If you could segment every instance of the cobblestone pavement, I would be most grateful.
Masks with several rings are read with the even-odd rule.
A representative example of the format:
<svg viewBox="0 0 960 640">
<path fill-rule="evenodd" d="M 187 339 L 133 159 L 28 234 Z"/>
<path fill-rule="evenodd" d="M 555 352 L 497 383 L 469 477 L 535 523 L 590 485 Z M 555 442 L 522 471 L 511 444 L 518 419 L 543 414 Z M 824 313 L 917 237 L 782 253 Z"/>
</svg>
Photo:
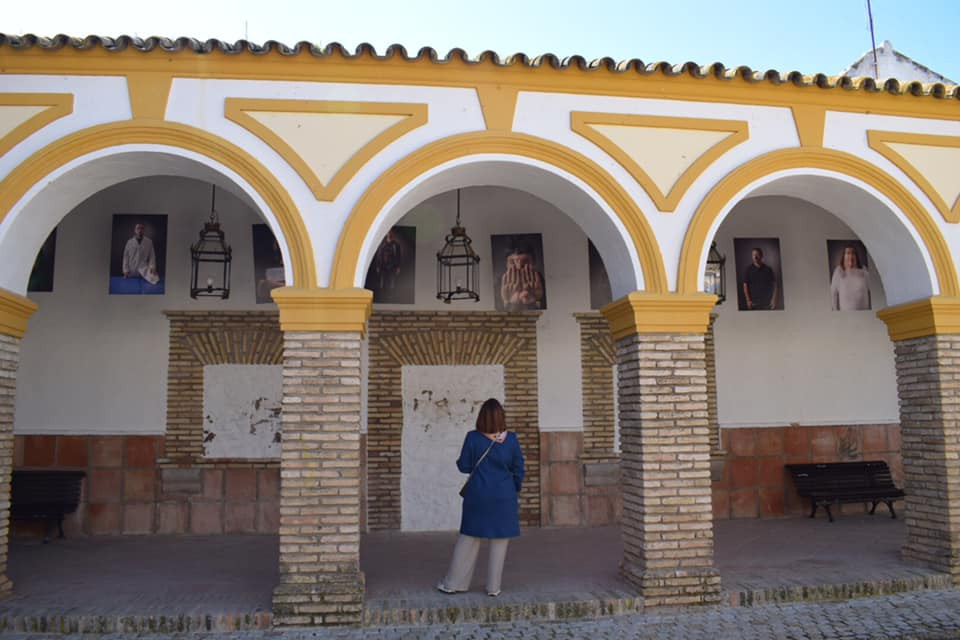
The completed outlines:
<svg viewBox="0 0 960 640">
<path fill-rule="evenodd" d="M 931 639 L 960 638 L 960 590 L 926 591 L 841 602 L 770 605 L 747 608 L 713 608 L 696 611 L 687 610 L 565 622 L 525 622 L 497 625 L 476 625 L 472 624 L 338 629 L 303 629 L 283 631 L 179 634 L 104 635 L 103 640 L 134 637 L 140 640 L 169 640 L 173 638 L 220 640 L 252 640 L 256 638 L 275 640 L 301 640 L 314 639 L 349 640 L 368 638 L 387 640 L 428 639 L 480 640 L 503 638 L 538 640 L 608 639 L 709 640 L 735 639 L 754 640 L 808 640 L 839 638 L 854 640 L 902 638 L 909 639 Z M 18 639 L 43 636 L 5 633 L 4 638 Z M 44 636 L 77 640 L 89 640 L 91 636 Z"/>
</svg>

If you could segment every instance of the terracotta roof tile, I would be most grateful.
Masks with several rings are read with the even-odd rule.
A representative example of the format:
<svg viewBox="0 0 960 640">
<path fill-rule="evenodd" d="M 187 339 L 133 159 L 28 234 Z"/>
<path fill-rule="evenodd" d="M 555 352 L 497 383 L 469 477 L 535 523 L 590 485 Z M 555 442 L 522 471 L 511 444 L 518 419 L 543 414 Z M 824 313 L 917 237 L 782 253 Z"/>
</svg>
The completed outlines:
<svg viewBox="0 0 960 640">
<path fill-rule="evenodd" d="M 402 45 L 390 45 L 382 55 L 369 43 L 361 43 L 352 53 L 340 44 L 335 42 L 322 46 L 306 41 L 290 46 L 271 40 L 261 45 L 241 39 L 232 44 L 218 39 L 201 40 L 183 37 L 174 39 L 162 37 L 141 38 L 126 36 L 115 38 L 92 36 L 81 38 L 67 36 L 41 37 L 31 34 L 20 36 L 0 33 L 0 51 L 5 47 L 20 50 L 36 47 L 53 50 L 71 47 L 78 50 L 90 50 L 99 47 L 109 51 L 137 50 L 147 52 L 159 49 L 170 53 L 189 50 L 199 54 L 207 54 L 218 51 L 228 54 L 266 55 L 275 52 L 285 56 L 294 56 L 306 51 L 319 58 L 336 56 L 346 59 L 369 57 L 378 60 L 402 59 L 408 61 L 427 59 L 436 64 L 447 64 L 455 61 L 473 65 L 491 64 L 502 67 L 518 65 L 533 68 L 548 67 L 554 69 L 574 68 L 587 72 L 601 69 L 618 73 L 659 74 L 670 77 L 685 75 L 700 79 L 710 77 L 725 80 L 740 80 L 750 83 L 765 82 L 776 85 L 814 86 L 826 89 L 836 88 L 876 93 L 906 94 L 960 100 L 960 86 L 940 83 L 925 84 L 917 81 L 904 82 L 891 78 L 879 82 L 869 77 L 828 76 L 824 74 L 806 75 L 796 71 L 782 72 L 774 70 L 756 71 L 746 66 L 728 68 L 719 62 L 704 66 L 691 62 L 675 65 L 666 62 L 646 63 L 637 58 L 619 62 L 607 57 L 589 61 L 581 56 L 573 56 L 561 59 L 549 53 L 531 58 L 523 53 L 502 57 L 495 52 L 488 50 L 471 59 L 463 49 L 455 48 L 442 57 L 431 47 L 423 47 L 411 56 Z"/>
</svg>

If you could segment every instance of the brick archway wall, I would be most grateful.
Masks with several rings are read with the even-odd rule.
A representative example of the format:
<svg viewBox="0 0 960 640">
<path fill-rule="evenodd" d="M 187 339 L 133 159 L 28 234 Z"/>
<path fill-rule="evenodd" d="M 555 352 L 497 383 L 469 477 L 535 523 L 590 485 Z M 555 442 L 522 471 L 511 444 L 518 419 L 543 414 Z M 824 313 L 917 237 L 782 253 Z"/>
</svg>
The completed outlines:
<svg viewBox="0 0 960 640">
<path fill-rule="evenodd" d="M 369 322 L 368 416 L 367 449 L 367 521 L 369 530 L 399 529 L 401 525 L 401 441 L 403 422 L 401 387 L 401 366 L 406 365 L 502 365 L 504 369 L 505 409 L 509 428 L 518 435 L 525 456 L 526 476 L 520 498 L 520 521 L 522 526 L 540 526 L 540 447 L 537 369 L 537 323 L 540 313 L 397 311 L 374 311 Z"/>
</svg>

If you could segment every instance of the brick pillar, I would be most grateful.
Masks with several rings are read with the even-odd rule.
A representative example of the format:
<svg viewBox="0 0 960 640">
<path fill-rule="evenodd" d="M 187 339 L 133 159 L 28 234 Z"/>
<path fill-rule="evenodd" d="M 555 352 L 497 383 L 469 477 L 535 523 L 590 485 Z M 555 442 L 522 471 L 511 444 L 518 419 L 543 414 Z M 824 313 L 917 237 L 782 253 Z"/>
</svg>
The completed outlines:
<svg viewBox="0 0 960 640">
<path fill-rule="evenodd" d="M 623 496 L 623 515 L 621 525 L 625 553 L 621 568 L 624 577 L 638 588 L 646 607 L 713 604 L 720 602 L 720 577 L 714 565 L 712 501 L 710 474 L 710 438 L 708 424 L 706 360 L 704 338 L 715 296 L 701 294 L 680 296 L 634 293 L 604 308 L 617 349 L 621 442 L 621 481 Z"/>
<path fill-rule="evenodd" d="M 13 463 L 13 432 L 15 409 L 16 377 L 20 359 L 20 342 L 27 328 L 27 320 L 37 308 L 36 304 L 28 299 L 4 290 L 0 289 L 0 598 L 5 598 L 12 593 L 13 585 L 7 574 L 10 515 L 10 488 Z"/>
<path fill-rule="evenodd" d="M 279 307 L 284 340 L 283 402 L 280 525 L 280 583 L 273 592 L 274 623 L 280 626 L 359 624 L 363 614 L 364 578 L 359 565 L 361 471 L 360 458 L 360 428 L 361 342 L 373 295 L 367 290 L 306 290 L 276 289 L 272 294 Z"/>
<path fill-rule="evenodd" d="M 877 315 L 886 322 L 894 343 L 900 410 L 904 472 L 906 541 L 902 550 L 904 557 L 951 575 L 955 585 L 960 586 L 960 299 L 937 297 L 880 311 Z"/>
<path fill-rule="evenodd" d="M 709 319 L 709 325 L 704 337 L 706 374 L 707 378 L 707 403 L 712 481 L 722 481 L 726 452 L 721 447 L 721 443 L 717 407 L 717 387 L 716 364 L 715 335 L 714 328 L 717 317 L 717 313 L 711 313 Z"/>
</svg>

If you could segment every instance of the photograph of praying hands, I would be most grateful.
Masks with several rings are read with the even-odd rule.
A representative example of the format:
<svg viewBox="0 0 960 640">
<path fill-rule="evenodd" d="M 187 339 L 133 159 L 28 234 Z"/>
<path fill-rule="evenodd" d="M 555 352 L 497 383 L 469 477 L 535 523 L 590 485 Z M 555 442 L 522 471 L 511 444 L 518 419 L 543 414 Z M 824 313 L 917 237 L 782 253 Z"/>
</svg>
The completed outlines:
<svg viewBox="0 0 960 640">
<path fill-rule="evenodd" d="M 546 308 L 545 282 L 542 266 L 542 239 L 540 234 L 492 236 L 493 256 L 503 256 L 502 260 L 494 259 L 495 282 L 499 282 L 499 294 L 496 300 L 496 309 L 503 311 L 541 310 Z"/>
</svg>

